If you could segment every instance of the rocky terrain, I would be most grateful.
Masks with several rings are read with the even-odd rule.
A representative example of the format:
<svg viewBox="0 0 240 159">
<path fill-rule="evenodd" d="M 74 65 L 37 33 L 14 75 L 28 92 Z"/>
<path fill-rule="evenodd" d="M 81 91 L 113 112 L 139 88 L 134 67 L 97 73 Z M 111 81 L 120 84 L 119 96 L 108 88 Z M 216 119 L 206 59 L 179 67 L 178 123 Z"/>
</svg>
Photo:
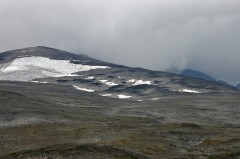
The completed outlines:
<svg viewBox="0 0 240 159">
<path fill-rule="evenodd" d="M 100 61 L 88 57 L 84 55 L 77 55 L 45 47 L 35 47 L 6 52 L 0 54 L 1 69 L 0 74 L 0 118 L 0 159 L 48 159 L 52 158 L 65 159 L 121 158 L 166 159 L 236 159 L 240 158 L 240 108 L 239 91 L 232 87 L 217 83 L 170 73 L 153 71 L 140 68 L 132 68 Z"/>
</svg>

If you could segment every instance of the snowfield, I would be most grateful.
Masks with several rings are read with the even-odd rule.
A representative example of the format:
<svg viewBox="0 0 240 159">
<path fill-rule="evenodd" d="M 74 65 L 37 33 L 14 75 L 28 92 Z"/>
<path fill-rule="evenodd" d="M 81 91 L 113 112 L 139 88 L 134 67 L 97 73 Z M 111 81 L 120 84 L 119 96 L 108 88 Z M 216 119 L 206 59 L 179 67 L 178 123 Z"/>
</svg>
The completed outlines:
<svg viewBox="0 0 240 159">
<path fill-rule="evenodd" d="M 125 82 L 129 83 L 133 83 L 133 86 L 146 84 L 147 85 L 151 85 L 151 81 L 147 81 L 132 79 L 129 80 Z"/>
<path fill-rule="evenodd" d="M 133 85 L 133 86 L 146 84 L 147 85 L 151 85 L 151 81 L 149 81 L 137 80 Z"/>
<path fill-rule="evenodd" d="M 24 57 L 15 59 L 13 62 L 6 64 L 0 65 L 1 70 L 0 71 L 0 80 L 6 80 L 31 81 L 32 79 L 39 78 L 53 77 L 72 76 L 78 76 L 73 74 L 74 73 L 83 71 L 87 71 L 95 69 L 106 69 L 111 67 L 105 66 L 94 66 L 70 63 L 70 61 L 68 60 L 55 60 L 43 57 L 33 56 L 29 57 Z"/>
<path fill-rule="evenodd" d="M 135 79 L 131 79 L 126 82 L 128 83 L 134 83 L 135 81 Z"/>
<path fill-rule="evenodd" d="M 94 76 L 90 76 L 85 79 L 88 79 L 93 80 L 95 77 Z"/>
<path fill-rule="evenodd" d="M 179 92 L 192 93 L 202 93 L 200 92 L 195 90 L 185 89 L 181 89 L 177 91 Z"/>
<path fill-rule="evenodd" d="M 119 84 L 112 82 L 107 81 L 109 80 L 99 80 L 100 82 L 105 84 L 109 86 L 117 86 Z"/>
<path fill-rule="evenodd" d="M 119 96 L 118 94 L 119 99 L 127 99 L 132 97 L 133 96 L 129 96 L 120 94 Z"/>
<path fill-rule="evenodd" d="M 82 91 L 89 92 L 95 92 L 95 90 L 83 88 L 79 87 L 75 85 L 73 85 L 74 88 Z"/>
<path fill-rule="evenodd" d="M 155 101 L 161 99 L 159 98 L 153 98 L 150 100 Z"/>
<path fill-rule="evenodd" d="M 102 94 L 101 96 L 107 97 L 112 96 L 112 94 Z"/>
</svg>

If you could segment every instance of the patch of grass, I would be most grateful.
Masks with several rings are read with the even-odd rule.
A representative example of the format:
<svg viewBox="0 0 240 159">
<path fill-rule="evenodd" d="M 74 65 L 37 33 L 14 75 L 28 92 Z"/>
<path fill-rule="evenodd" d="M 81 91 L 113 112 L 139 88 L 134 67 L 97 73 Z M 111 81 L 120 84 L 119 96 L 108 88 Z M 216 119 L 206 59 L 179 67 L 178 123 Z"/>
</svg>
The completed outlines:
<svg viewBox="0 0 240 159">
<path fill-rule="evenodd" d="M 5 158 L 0 158 L 1 159 L 17 159 L 15 158 L 22 159 L 28 159 L 40 157 L 51 158 L 56 158 L 56 157 L 68 159 L 73 158 L 84 158 L 88 159 L 93 158 L 102 159 L 106 158 L 117 159 L 148 159 L 148 157 L 144 155 L 127 150 L 106 145 L 79 145 L 69 144 L 67 145 L 59 145 L 33 150 L 31 150 L 14 153 L 10 155 L 6 156 L 3 157 Z"/>
<path fill-rule="evenodd" d="M 227 145 L 240 143 L 240 137 L 226 137 L 218 136 L 214 136 L 214 137 L 206 139 L 207 140 L 204 140 L 202 144 L 205 145 L 209 145 L 207 146 L 212 145 L 221 145 L 225 144 Z"/>
<path fill-rule="evenodd" d="M 209 159 L 238 159 L 240 156 L 240 149 L 237 150 L 228 152 L 218 154 L 212 155 L 209 156 Z"/>
</svg>

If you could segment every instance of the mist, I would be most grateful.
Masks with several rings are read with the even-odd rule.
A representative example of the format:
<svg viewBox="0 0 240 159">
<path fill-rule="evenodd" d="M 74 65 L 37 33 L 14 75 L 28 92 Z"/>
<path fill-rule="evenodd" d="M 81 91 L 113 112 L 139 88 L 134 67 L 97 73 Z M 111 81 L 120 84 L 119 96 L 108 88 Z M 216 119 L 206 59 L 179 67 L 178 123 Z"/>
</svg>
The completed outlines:
<svg viewBox="0 0 240 159">
<path fill-rule="evenodd" d="M 240 19 L 240 0 L 203 0 L 199 1 L 187 0 L 170 0 L 166 1 L 160 0 L 83 0 L 23 0 L 19 1 L 13 0 L 0 0 L 0 52 L 38 45 L 51 47 L 64 50 L 75 53 L 85 54 L 94 58 L 114 63 L 137 67 L 142 67 L 155 70 L 164 71 L 174 69 L 182 70 L 186 68 L 198 70 L 220 79 L 226 80 L 231 83 L 236 83 L 240 82 Z"/>
</svg>

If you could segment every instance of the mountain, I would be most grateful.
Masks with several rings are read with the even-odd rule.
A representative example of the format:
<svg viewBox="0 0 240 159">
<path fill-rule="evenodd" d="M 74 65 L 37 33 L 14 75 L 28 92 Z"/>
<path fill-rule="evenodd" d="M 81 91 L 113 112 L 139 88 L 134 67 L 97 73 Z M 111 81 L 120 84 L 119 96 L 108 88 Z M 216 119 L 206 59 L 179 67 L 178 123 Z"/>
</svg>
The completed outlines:
<svg viewBox="0 0 240 159">
<path fill-rule="evenodd" d="M 234 86 L 225 81 L 214 78 L 209 75 L 206 74 L 199 71 L 188 69 L 184 69 L 183 71 L 177 72 L 180 74 L 191 77 L 196 78 L 202 79 L 215 82 L 226 85 L 230 86 Z"/>
<path fill-rule="evenodd" d="M 240 90 L 240 83 L 234 86 L 236 87 L 236 88 Z"/>
<path fill-rule="evenodd" d="M 141 68 L 134 68 L 110 63 L 94 59 L 85 55 L 71 53 L 51 48 L 40 46 L 9 51 L 0 54 L 0 159 L 44 159 L 48 158 L 75 159 L 91 159 L 96 158 L 103 159 L 107 158 L 116 159 L 122 158 L 127 159 L 143 159 L 210 158 L 214 159 L 225 158 L 239 158 L 240 122 L 239 118 L 240 108 L 239 92 L 234 87 L 210 81 L 173 73 L 154 71 Z"/>
<path fill-rule="evenodd" d="M 213 82 L 170 73 L 157 71 L 153 71 L 141 68 L 133 68 L 109 63 L 97 60 L 81 54 L 75 54 L 47 47 L 38 46 L 36 47 L 27 48 L 5 52 L 0 54 L 0 80 L 19 81 L 42 83 L 51 83 L 67 85 L 71 85 L 72 87 L 81 91 L 92 92 L 102 96 L 108 97 L 125 99 L 130 98 L 138 101 L 149 99 L 155 100 L 162 96 L 170 95 L 173 96 L 184 94 L 205 93 L 211 93 L 232 92 L 237 91 L 233 87 L 220 84 Z M 194 71 L 187 70 L 184 75 L 189 75 L 189 73 Z M 197 75 L 204 75 L 198 72 L 194 72 L 197 77 Z M 204 78 L 213 79 L 205 75 Z"/>
<path fill-rule="evenodd" d="M 182 71 L 179 73 L 186 76 L 195 77 L 193 78 L 198 78 L 210 81 L 214 81 L 214 82 L 218 81 L 214 78 L 201 72 L 194 70 L 188 69 L 186 69 Z"/>
</svg>

